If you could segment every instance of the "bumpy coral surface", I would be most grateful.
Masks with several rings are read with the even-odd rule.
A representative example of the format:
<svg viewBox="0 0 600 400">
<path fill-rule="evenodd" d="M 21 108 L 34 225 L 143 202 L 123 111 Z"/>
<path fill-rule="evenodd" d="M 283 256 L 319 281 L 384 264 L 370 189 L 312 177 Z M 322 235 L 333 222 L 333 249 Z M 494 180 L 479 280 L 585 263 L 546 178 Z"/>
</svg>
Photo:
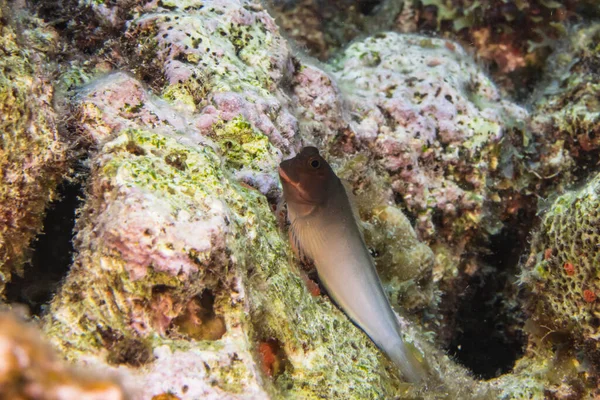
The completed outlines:
<svg viewBox="0 0 600 400">
<path fill-rule="evenodd" d="M 46 330 L 69 355 L 81 357 L 97 348 L 107 349 L 100 356 L 109 363 L 128 367 L 144 384 L 140 395 L 155 395 L 167 390 L 179 395 L 219 397 L 227 393 L 232 396 L 262 398 L 270 391 L 284 391 L 299 396 L 347 396 L 345 382 L 359 382 L 352 390 L 362 397 L 375 397 L 377 392 L 398 393 L 398 388 L 384 367 L 388 363 L 363 334 L 324 298 L 311 296 L 299 275 L 290 270 L 290 253 L 264 195 L 234 178 L 235 164 L 229 166 L 226 155 L 215 145 L 197 146 L 184 135 L 161 134 L 148 130 L 127 128 L 113 133 L 94 159 L 88 204 L 82 212 L 77 239 L 79 254 L 65 284 L 54 301 Z M 273 383 L 263 387 L 260 364 L 264 361 L 255 350 L 263 342 L 277 342 L 281 367 L 273 377 Z M 277 158 L 276 150 L 255 131 L 255 146 L 241 146 L 245 135 L 236 135 L 238 125 L 230 125 L 226 133 L 234 148 L 240 147 L 241 155 L 251 158 L 257 147 Z M 197 366 L 192 371 L 170 379 L 173 363 Z M 145 116 L 152 107 L 152 101 L 139 106 L 138 113 Z M 111 93 L 112 82 L 109 76 L 101 93 Z M 128 93 L 122 75 L 113 76 Z M 356 367 L 350 360 L 355 360 L 365 367 Z M 339 365 L 333 372 L 331 362 Z M 104 125 L 97 124 L 99 133 Z"/>
<path fill-rule="evenodd" d="M 417 218 L 417 231 L 424 237 L 442 236 L 449 242 L 468 239 L 475 232 L 493 232 L 497 228 L 483 220 L 493 211 L 489 204 L 500 203 L 500 181 L 513 180 L 513 169 L 498 171 L 502 139 L 528 115 L 524 109 L 502 99 L 491 81 L 466 57 L 462 48 L 446 40 L 392 33 L 385 33 L 351 45 L 334 65 L 334 73 L 351 107 L 349 122 L 358 140 L 371 149 L 376 159 L 390 174 L 392 188 L 402 199 L 408 211 Z M 491 176 L 499 181 L 493 183 Z"/>
<path fill-rule="evenodd" d="M 324 296 L 312 295 L 294 264 L 290 249 L 273 213 L 275 199 L 281 195 L 276 171 L 284 153 L 293 153 L 299 146 L 297 113 L 286 92 L 296 67 L 271 18 L 258 5 L 223 0 L 207 6 L 173 2 L 150 6 L 130 23 L 127 35 L 134 43 L 125 55 L 141 62 L 132 65 L 133 74 L 150 79 L 148 83 L 160 96 L 151 93 L 137 78 L 125 73 L 112 73 L 88 84 L 70 100 L 76 128 L 95 149 L 86 203 L 78 220 L 75 262 L 46 319 L 45 330 L 68 357 L 110 365 L 137 379 L 140 399 L 169 393 L 184 398 L 265 398 L 271 396 L 351 398 L 395 397 L 419 389 L 405 386 L 386 357 Z M 431 270 L 432 252 L 415 238 L 415 233 L 396 207 L 389 206 L 375 213 L 379 226 L 390 227 L 393 237 L 371 237 L 393 255 L 388 262 L 398 269 L 405 263 L 417 269 L 394 280 L 414 286 Z M 455 380 L 472 389 L 473 381 L 437 352 L 428 350 L 428 363 L 433 370 L 451 368 Z M 407 338 L 419 349 L 429 346 L 407 325 Z M 430 300 L 431 289 L 420 302 L 420 308 Z"/>
<path fill-rule="evenodd" d="M 60 141 L 55 127 L 54 114 L 52 110 L 52 87 L 44 76 L 43 63 L 46 54 L 31 48 L 46 50 L 55 46 L 56 34 L 37 20 L 32 20 L 29 28 L 18 36 L 16 28 L 8 23 L 11 19 L 5 12 L 9 9 L 2 0 L 0 7 L 0 178 L 2 182 L 0 189 L 0 297 L 13 272 L 20 270 L 29 256 L 29 245 L 36 234 L 40 231 L 45 208 L 55 196 L 55 188 L 65 167 L 65 147 Z M 13 12 L 19 12 L 18 7 L 14 7 Z"/>
<path fill-rule="evenodd" d="M 448 40 L 386 32 L 352 44 L 326 67 L 316 67 L 294 57 L 271 17 L 256 3 L 234 0 L 91 1 L 67 2 L 77 21 L 61 29 L 80 53 L 58 81 L 68 95 L 61 103 L 69 113 L 68 127 L 87 148 L 90 173 L 84 206 L 78 212 L 75 261 L 43 320 L 46 333 L 67 358 L 118 372 L 134 394 L 134 399 L 257 398 L 499 398 L 535 398 L 546 391 L 558 395 L 577 389 L 578 359 L 568 353 L 569 374 L 548 374 L 552 352 L 546 338 L 530 343 L 529 356 L 518 362 L 514 372 L 489 383 L 477 382 L 431 345 L 432 332 L 419 332 L 421 326 L 439 332 L 439 326 L 452 326 L 440 312 L 441 289 L 455 298 L 461 295 L 451 283 L 477 274 L 484 263 L 474 251 L 518 214 L 531 190 L 531 182 L 545 176 L 525 169 L 536 143 L 524 128 L 527 111 L 501 98 L 497 89 L 460 46 Z M 276 214 L 281 193 L 276 170 L 280 161 L 308 143 L 318 146 L 356 198 L 364 234 L 394 307 L 410 314 L 400 320 L 407 340 L 432 373 L 426 389 L 404 384 L 396 369 L 298 267 Z M 587 287 L 581 292 L 584 305 L 595 304 L 597 292 Z M 574 263 L 562 268 L 576 273 Z"/>
<path fill-rule="evenodd" d="M 5 311 L 0 311 L 0 398 L 4 399 L 75 400 L 123 400 L 127 398 L 124 391 L 117 383 L 105 378 L 95 377 L 90 373 L 86 375 L 76 373 L 59 358 L 42 339 L 39 331 L 29 324 L 22 322 L 14 315 Z"/>
<path fill-rule="evenodd" d="M 548 1 L 544 0 L 505 0 L 501 1 L 485 0 L 445 0 L 365 1 L 349 2 L 345 1 L 325 2 L 319 0 L 285 1 L 273 0 L 271 8 L 285 32 L 301 45 L 306 46 L 312 55 L 325 60 L 357 37 L 388 30 L 417 33 L 434 32 L 452 40 L 460 40 L 464 46 L 475 51 L 478 59 L 485 61 L 500 85 L 510 93 L 525 97 L 541 75 L 547 57 L 556 47 L 557 40 L 568 36 L 568 29 L 572 23 L 584 21 L 600 14 L 600 8 L 595 0 Z"/>
<path fill-rule="evenodd" d="M 585 173 L 586 169 L 595 164 L 600 144 L 600 102 L 597 95 L 600 90 L 600 46 L 600 27 L 595 25 L 574 28 L 560 49 L 549 61 L 549 73 L 541 86 L 533 103 L 532 129 L 536 136 L 535 140 L 539 145 L 539 162 L 532 165 L 538 170 L 538 174 L 548 179 L 558 175 L 558 180 L 568 183 L 574 178 Z"/>
<path fill-rule="evenodd" d="M 600 307 L 597 297 L 600 293 L 597 266 L 600 251 L 598 247 L 598 227 L 600 215 L 600 175 L 578 191 L 569 192 L 559 197 L 545 213 L 540 230 L 535 236 L 530 256 L 523 273 L 523 279 L 536 295 L 534 298 L 539 316 L 557 329 L 567 330 L 585 341 L 596 343 L 600 338 Z"/>
</svg>

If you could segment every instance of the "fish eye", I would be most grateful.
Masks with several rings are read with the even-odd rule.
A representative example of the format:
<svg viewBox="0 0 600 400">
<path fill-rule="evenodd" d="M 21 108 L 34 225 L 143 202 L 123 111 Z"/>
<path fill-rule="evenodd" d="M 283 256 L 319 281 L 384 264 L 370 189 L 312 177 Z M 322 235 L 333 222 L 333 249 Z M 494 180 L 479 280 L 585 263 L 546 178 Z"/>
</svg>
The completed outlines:
<svg viewBox="0 0 600 400">
<path fill-rule="evenodd" d="M 320 163 L 319 160 L 315 159 L 314 159 L 310 161 L 310 166 L 315 169 L 318 169 L 320 167 Z"/>
</svg>

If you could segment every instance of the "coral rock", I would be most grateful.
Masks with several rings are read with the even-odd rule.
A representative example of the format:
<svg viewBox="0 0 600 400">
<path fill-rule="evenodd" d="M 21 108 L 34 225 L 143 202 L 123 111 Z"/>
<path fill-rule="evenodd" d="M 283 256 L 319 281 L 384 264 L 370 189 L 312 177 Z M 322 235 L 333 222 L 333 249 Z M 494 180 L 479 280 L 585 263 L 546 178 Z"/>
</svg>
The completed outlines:
<svg viewBox="0 0 600 400">
<path fill-rule="evenodd" d="M 580 190 L 568 192 L 557 198 L 544 214 L 540 230 L 535 234 L 529 258 L 524 267 L 522 278 L 535 295 L 532 300 L 536 306 L 536 316 L 556 330 L 567 330 L 581 340 L 597 346 L 600 335 L 600 307 L 596 299 L 600 291 L 600 285 L 597 278 L 597 263 L 600 256 L 598 229 L 600 222 L 600 175 L 596 177 Z M 552 256 L 548 258 L 542 256 L 548 249 L 552 249 Z"/>
<path fill-rule="evenodd" d="M 598 42 L 600 41 L 600 26 L 595 25 L 572 28 L 571 34 L 562 44 L 559 51 L 549 59 L 548 67 L 549 73 L 538 90 L 533 102 L 534 106 L 531 125 L 538 147 L 539 161 L 532 165 L 540 175 L 547 179 L 558 177 L 553 180 L 567 184 L 586 170 L 588 166 L 595 164 L 600 144 L 600 105 L 597 94 L 600 89 L 600 67 Z"/>
<path fill-rule="evenodd" d="M 43 64 L 47 59 L 43 52 L 29 48 L 43 49 L 52 48 L 55 39 L 52 30 L 33 18 L 31 28 L 18 34 L 14 24 L 9 24 L 10 16 L 5 14 L 8 9 L 4 1 L 0 1 L 0 175 L 2 183 L 0 187 L 0 298 L 5 285 L 15 271 L 22 271 L 23 264 L 29 259 L 30 253 L 29 245 L 42 226 L 44 211 L 49 202 L 56 198 L 56 187 L 66 169 L 65 145 L 59 138 L 55 125 L 55 115 L 52 108 L 53 90 L 45 75 Z M 21 12 L 18 7 L 14 7 L 13 12 Z"/>
</svg>

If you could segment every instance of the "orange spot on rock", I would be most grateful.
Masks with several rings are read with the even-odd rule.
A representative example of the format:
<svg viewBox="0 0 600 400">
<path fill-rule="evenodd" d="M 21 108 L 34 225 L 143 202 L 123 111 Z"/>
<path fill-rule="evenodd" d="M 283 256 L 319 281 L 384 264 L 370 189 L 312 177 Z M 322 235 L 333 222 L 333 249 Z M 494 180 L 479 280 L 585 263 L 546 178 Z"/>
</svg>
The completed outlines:
<svg viewBox="0 0 600 400">
<path fill-rule="evenodd" d="M 318 297 L 321 293 L 318 284 L 309 277 L 305 272 L 301 271 L 300 275 L 304 282 L 309 292 L 313 297 Z"/>
<path fill-rule="evenodd" d="M 567 275 L 571 276 L 575 274 L 575 268 L 573 264 L 569 262 L 565 262 L 567 263 L 564 263 L 563 268 L 564 270 Z"/>
<path fill-rule="evenodd" d="M 271 339 L 260 341 L 258 347 L 259 359 L 261 368 L 265 375 L 275 378 L 282 374 L 285 370 L 289 362 L 282 343 L 278 339 L 271 338 Z"/>
<path fill-rule="evenodd" d="M 544 259 L 547 260 L 551 258 L 553 250 L 551 249 L 553 248 L 547 248 L 544 252 Z"/>
<path fill-rule="evenodd" d="M 597 297 L 595 293 L 592 291 L 588 289 L 587 289 L 583 291 L 583 297 L 584 299 L 587 303 L 591 303 L 595 301 Z"/>
<path fill-rule="evenodd" d="M 276 351 L 273 343 L 269 341 L 265 341 L 260 343 L 258 348 L 261 361 L 261 365 L 264 373 L 270 377 L 274 376 L 275 364 L 277 362 Z"/>
<path fill-rule="evenodd" d="M 169 393 L 165 393 L 157 395 L 156 395 L 152 397 L 152 400 L 181 400 L 181 398 L 173 394 Z"/>
</svg>

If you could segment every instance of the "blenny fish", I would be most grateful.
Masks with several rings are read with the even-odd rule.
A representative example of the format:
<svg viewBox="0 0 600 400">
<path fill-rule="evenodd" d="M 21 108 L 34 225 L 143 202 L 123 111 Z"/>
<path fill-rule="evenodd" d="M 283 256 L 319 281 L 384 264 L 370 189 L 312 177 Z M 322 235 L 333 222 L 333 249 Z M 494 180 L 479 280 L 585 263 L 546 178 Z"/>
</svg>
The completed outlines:
<svg viewBox="0 0 600 400">
<path fill-rule="evenodd" d="M 336 175 L 329 164 L 322 158 L 316 147 L 304 147 L 298 155 L 281 163 L 279 167 L 279 174 L 287 207 L 290 224 L 290 237 L 296 250 L 315 263 L 319 278 L 329 295 L 353 322 L 368 335 L 371 339 L 398 367 L 406 379 L 411 382 L 418 382 L 424 379 L 425 371 L 403 341 L 398 320 L 388 301 L 371 257 L 358 226 L 349 197 L 342 182 Z"/>
</svg>

